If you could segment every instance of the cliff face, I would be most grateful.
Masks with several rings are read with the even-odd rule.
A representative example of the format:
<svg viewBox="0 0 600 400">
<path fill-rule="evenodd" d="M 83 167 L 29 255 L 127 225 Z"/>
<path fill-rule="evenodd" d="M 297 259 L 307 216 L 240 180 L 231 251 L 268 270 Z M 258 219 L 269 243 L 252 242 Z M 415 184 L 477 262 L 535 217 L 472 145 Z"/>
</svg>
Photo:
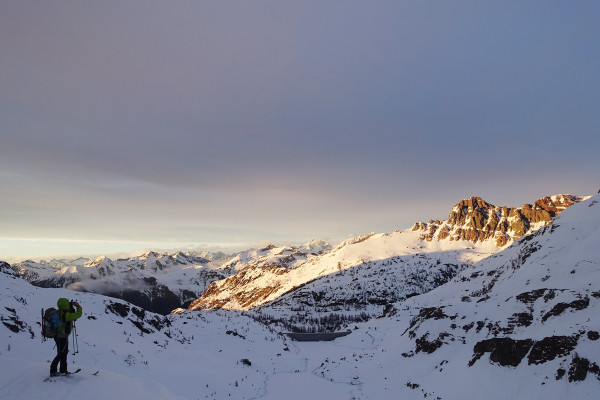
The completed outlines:
<svg viewBox="0 0 600 400">
<path fill-rule="evenodd" d="M 574 204 L 587 198 L 570 195 L 545 196 L 531 204 L 525 204 L 520 207 L 513 208 L 504 206 L 496 206 L 485 201 L 479 197 L 473 197 L 461 201 L 453 207 L 446 221 L 431 220 L 427 223 L 420 222 L 415 224 L 411 230 L 415 231 L 422 231 L 421 238 L 430 241 L 434 239 L 447 240 L 465 240 L 475 243 L 492 239 L 497 246 L 503 247 L 526 234 L 547 224 L 562 211 Z"/>
</svg>

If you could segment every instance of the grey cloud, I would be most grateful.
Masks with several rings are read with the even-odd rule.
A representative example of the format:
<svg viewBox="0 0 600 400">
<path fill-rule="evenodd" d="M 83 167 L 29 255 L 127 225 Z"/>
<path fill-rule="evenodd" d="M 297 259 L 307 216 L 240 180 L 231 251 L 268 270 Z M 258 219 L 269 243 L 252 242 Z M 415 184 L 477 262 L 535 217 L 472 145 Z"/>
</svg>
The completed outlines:
<svg viewBox="0 0 600 400">
<path fill-rule="evenodd" d="M 401 228 L 427 214 L 434 203 L 451 204 L 466 194 L 501 196 L 508 190 L 519 203 L 532 200 L 541 190 L 585 192 L 600 170 L 597 154 L 600 58 L 595 50 L 600 29 L 593 17 L 598 6 L 588 2 L 558 6 L 496 4 L 474 7 L 470 1 L 447 4 L 380 2 L 376 5 L 357 2 L 249 3 L 145 2 L 143 7 L 111 1 L 89 4 L 67 1 L 35 4 L 19 2 L 4 5 L 0 18 L 0 169 L 0 183 L 9 195 L 0 200 L 0 220 L 12 234 L 77 235 L 152 237 L 168 236 L 209 241 L 211 235 L 223 242 L 227 234 L 248 241 L 250 237 L 286 235 L 322 236 L 324 231 L 358 233 Z M 413 212 L 403 211 L 399 204 L 416 204 Z M 520 176 L 520 182 L 507 182 L 504 176 Z"/>
</svg>

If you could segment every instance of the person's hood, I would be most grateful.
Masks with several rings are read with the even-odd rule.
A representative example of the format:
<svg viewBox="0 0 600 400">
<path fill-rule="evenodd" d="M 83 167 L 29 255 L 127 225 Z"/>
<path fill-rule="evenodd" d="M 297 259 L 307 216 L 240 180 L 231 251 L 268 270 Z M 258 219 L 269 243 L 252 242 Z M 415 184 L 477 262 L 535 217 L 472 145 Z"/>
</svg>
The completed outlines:
<svg viewBox="0 0 600 400">
<path fill-rule="evenodd" d="M 69 311 L 70 309 L 70 303 L 68 299 L 64 298 L 59 298 L 57 302 L 57 306 L 60 307 L 58 308 L 64 311 Z"/>
</svg>

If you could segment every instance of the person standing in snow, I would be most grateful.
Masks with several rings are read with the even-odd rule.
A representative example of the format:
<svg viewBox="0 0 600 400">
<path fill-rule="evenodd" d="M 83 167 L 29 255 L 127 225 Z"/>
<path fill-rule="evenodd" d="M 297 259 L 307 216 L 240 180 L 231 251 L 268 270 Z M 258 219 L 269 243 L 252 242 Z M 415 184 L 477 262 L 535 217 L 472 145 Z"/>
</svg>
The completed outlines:
<svg viewBox="0 0 600 400">
<path fill-rule="evenodd" d="M 50 366 L 50 376 L 56 376 L 60 374 L 70 374 L 67 369 L 68 343 L 68 337 L 72 330 L 73 326 L 73 322 L 82 316 L 82 308 L 77 301 L 70 301 L 65 298 L 59 298 L 57 304 L 60 314 L 61 324 L 57 329 L 58 333 L 54 339 L 56 344 L 57 354 Z M 60 363 L 60 370 L 56 370 Z"/>
</svg>

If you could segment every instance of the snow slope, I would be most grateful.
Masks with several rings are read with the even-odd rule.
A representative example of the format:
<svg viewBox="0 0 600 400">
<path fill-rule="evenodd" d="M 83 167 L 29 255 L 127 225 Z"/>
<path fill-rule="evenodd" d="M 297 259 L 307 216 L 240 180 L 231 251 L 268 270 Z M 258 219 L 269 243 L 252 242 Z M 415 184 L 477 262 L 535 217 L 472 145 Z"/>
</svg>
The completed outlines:
<svg viewBox="0 0 600 400">
<path fill-rule="evenodd" d="M 396 398 L 414 399 L 428 397 L 447 399 L 477 398 L 496 399 L 580 399 L 597 398 L 600 393 L 600 349 L 598 345 L 600 322 L 597 317 L 600 306 L 600 292 L 596 284 L 600 279 L 600 197 L 596 197 L 566 210 L 553 224 L 522 238 L 507 249 L 466 269 L 450 282 L 427 293 L 396 304 L 395 317 L 372 320 L 358 328 L 352 335 L 339 339 L 336 344 L 345 347 L 356 346 L 356 350 L 332 356 L 315 372 L 335 382 L 356 380 L 361 387 L 359 398 L 371 399 Z M 351 377 L 347 371 L 354 369 Z"/>
<path fill-rule="evenodd" d="M 288 339 L 238 313 L 207 312 L 165 317 L 147 312 L 121 301 L 94 294 L 73 292 L 66 289 L 47 289 L 35 287 L 20 279 L 5 273 L 0 273 L 0 282 L 2 303 L 0 333 L 2 347 L 0 351 L 0 398 L 21 399 L 42 398 L 79 399 L 83 393 L 87 399 L 126 398 L 168 399 L 227 398 L 231 396 L 238 399 L 258 397 L 264 390 L 265 375 L 275 370 L 288 371 L 302 368 L 304 361 L 295 355 L 289 355 Z M 49 364 L 55 354 L 52 340 L 42 343 L 38 323 L 41 308 L 55 305 L 57 297 L 76 298 L 83 305 L 84 315 L 76 324 L 78 336 L 79 354 L 69 355 L 70 371 L 77 366 L 82 368 L 82 372 L 73 376 L 56 378 L 51 382 L 43 382 L 49 371 Z M 251 365 L 243 364 L 245 358 Z"/>
<path fill-rule="evenodd" d="M 443 241 L 430 242 L 420 239 L 418 232 L 404 231 L 390 234 L 370 234 L 341 244 L 332 250 L 316 257 L 312 257 L 292 268 L 276 265 L 250 265 L 231 277 L 212 283 L 200 298 L 190 304 L 189 310 L 217 308 L 247 310 L 278 299 L 283 295 L 319 278 L 333 280 L 340 276 L 347 276 L 337 284 L 340 286 L 362 274 L 361 270 L 375 268 L 388 270 L 384 275 L 400 269 L 406 261 L 414 271 L 419 260 L 414 258 L 416 252 L 430 261 L 421 264 L 429 266 L 432 270 L 439 266 L 440 273 L 452 276 L 452 270 L 458 270 L 473 260 L 478 260 L 499 250 L 492 242 L 481 243 L 477 247 L 471 243 Z M 389 289 L 399 298 L 404 298 L 415 291 L 404 291 L 394 286 Z M 355 292 L 351 290 L 351 296 L 355 297 Z M 415 288 L 419 294 L 423 292 Z"/>
</svg>

